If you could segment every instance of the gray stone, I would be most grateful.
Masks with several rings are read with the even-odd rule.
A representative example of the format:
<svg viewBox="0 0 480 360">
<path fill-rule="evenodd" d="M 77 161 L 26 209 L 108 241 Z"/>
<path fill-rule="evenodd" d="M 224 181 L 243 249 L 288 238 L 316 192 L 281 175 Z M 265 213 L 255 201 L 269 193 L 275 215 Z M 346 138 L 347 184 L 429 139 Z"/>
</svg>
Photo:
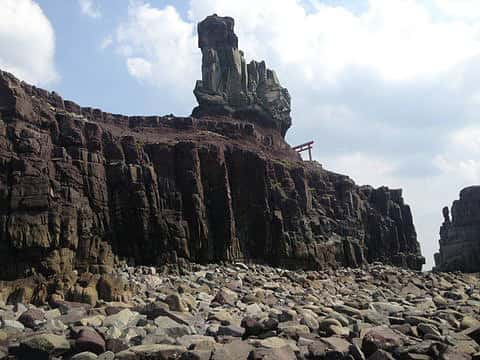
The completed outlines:
<svg viewBox="0 0 480 360">
<path fill-rule="evenodd" d="M 97 327 L 102 326 L 104 319 L 105 321 L 105 316 L 103 315 L 94 315 L 82 319 L 77 322 L 78 325 L 87 326 L 95 326 Z"/>
<path fill-rule="evenodd" d="M 212 356 L 212 360 L 243 360 L 247 359 L 250 353 L 254 348 L 253 346 L 244 341 L 236 340 L 218 347 L 214 352 Z"/>
<path fill-rule="evenodd" d="M 187 326 L 181 324 L 165 316 L 160 316 L 155 319 L 155 324 L 158 328 L 157 329 L 156 334 L 163 334 L 175 338 L 183 336 L 192 334 L 192 330 Z"/>
<path fill-rule="evenodd" d="M 228 304 L 233 306 L 237 300 L 238 299 L 238 295 L 233 291 L 227 288 L 222 288 L 224 289 L 219 290 L 216 295 L 212 302 L 215 302 L 222 305 Z"/>
<path fill-rule="evenodd" d="M 216 342 L 214 337 L 207 336 L 201 335 L 185 335 L 177 339 L 178 344 L 185 346 L 188 349 L 205 350 L 214 351 Z"/>
<path fill-rule="evenodd" d="M 292 360 L 297 358 L 295 353 L 291 347 L 287 345 L 281 347 L 268 349 L 262 348 L 254 349 L 250 354 L 248 358 L 250 360 Z"/>
<path fill-rule="evenodd" d="M 333 351 L 341 354 L 345 356 L 349 353 L 351 344 L 350 342 L 342 338 L 334 336 L 329 337 L 320 339 L 320 341 L 327 345 L 327 353 L 331 351 Z"/>
<path fill-rule="evenodd" d="M 67 327 L 61 320 L 51 319 L 49 320 L 47 320 L 43 325 L 42 329 L 43 329 L 54 332 L 61 332 L 67 329 Z"/>
<path fill-rule="evenodd" d="M 405 341 L 403 337 L 392 330 L 385 326 L 379 326 L 368 330 L 363 338 L 362 345 L 362 350 L 367 357 L 371 356 L 374 353 L 378 350 L 392 351 L 397 348 L 403 345 Z"/>
<path fill-rule="evenodd" d="M 149 359 L 155 360 L 156 359 L 163 360 L 179 358 L 187 349 L 182 346 L 175 345 L 155 344 L 149 345 L 141 345 L 132 347 L 126 350 L 120 352 L 116 354 L 116 359 L 120 360 Z"/>
<path fill-rule="evenodd" d="M 480 325 L 466 329 L 464 332 L 464 334 L 476 341 L 479 345 L 480 343 Z"/>
<path fill-rule="evenodd" d="M 392 355 L 387 352 L 383 350 L 379 349 L 380 350 L 375 351 L 372 355 L 368 357 L 368 360 L 395 360 L 395 359 Z"/>
<path fill-rule="evenodd" d="M 40 358 L 47 358 L 53 356 L 59 356 L 70 351 L 70 342 L 63 336 L 52 334 L 37 334 L 39 335 L 34 335 L 25 339 L 20 342 L 20 346 L 18 352 L 20 356 L 33 359 Z"/>
<path fill-rule="evenodd" d="M 46 311 L 44 314 L 45 318 L 47 321 L 50 320 L 55 319 L 61 316 L 61 313 L 59 309 L 53 309 Z"/>
<path fill-rule="evenodd" d="M 107 351 L 99 355 L 98 356 L 97 360 L 114 360 L 115 356 L 115 354 L 111 351 Z"/>
<path fill-rule="evenodd" d="M 422 335 L 423 333 L 423 336 L 429 335 L 433 335 L 437 337 L 440 337 L 441 335 L 437 328 L 434 326 L 430 324 L 421 323 L 417 325 L 417 328 Z"/>
<path fill-rule="evenodd" d="M 217 333 L 217 336 L 225 336 L 238 337 L 242 337 L 245 331 L 245 329 L 241 327 L 233 325 L 229 325 L 227 326 L 220 326 Z"/>
<path fill-rule="evenodd" d="M 33 329 L 37 328 L 38 327 L 44 322 L 45 322 L 45 316 L 43 311 L 39 309 L 33 308 L 27 310 L 21 314 L 18 320 L 20 322 L 26 327 Z"/>
<path fill-rule="evenodd" d="M 3 329 L 11 331 L 12 330 L 22 331 L 25 327 L 24 326 L 21 322 L 14 320 L 4 319 L 1 321 L 2 329 Z"/>
<path fill-rule="evenodd" d="M 311 331 L 315 331 L 319 329 L 319 323 L 314 314 L 312 311 L 307 311 L 305 310 L 300 313 L 301 317 L 300 323 L 308 326 Z"/>
<path fill-rule="evenodd" d="M 391 316 L 395 316 L 400 313 L 404 311 L 404 310 L 403 306 L 394 303 L 378 302 L 375 302 L 371 303 L 372 310 L 373 309 L 378 312 Z"/>
<path fill-rule="evenodd" d="M 183 360 L 209 360 L 211 359 L 212 351 L 206 350 L 190 350 L 184 353 L 183 353 L 180 359 Z"/>
<path fill-rule="evenodd" d="M 131 311 L 130 309 L 124 309 L 119 312 L 113 315 L 108 316 L 103 320 L 103 326 L 108 327 L 115 327 L 119 329 L 125 329 L 129 327 L 135 326 L 142 317 L 139 313 Z"/>
<path fill-rule="evenodd" d="M 169 305 L 170 310 L 175 311 L 182 312 L 186 312 L 187 310 L 186 306 L 183 302 L 179 295 L 180 294 L 171 294 L 166 297 L 164 301 Z"/>
<path fill-rule="evenodd" d="M 85 351 L 92 352 L 96 354 L 100 354 L 104 352 L 106 348 L 106 344 L 104 339 L 93 329 L 85 327 L 79 331 L 78 336 L 75 341 L 75 347 L 77 351 Z"/>
</svg>

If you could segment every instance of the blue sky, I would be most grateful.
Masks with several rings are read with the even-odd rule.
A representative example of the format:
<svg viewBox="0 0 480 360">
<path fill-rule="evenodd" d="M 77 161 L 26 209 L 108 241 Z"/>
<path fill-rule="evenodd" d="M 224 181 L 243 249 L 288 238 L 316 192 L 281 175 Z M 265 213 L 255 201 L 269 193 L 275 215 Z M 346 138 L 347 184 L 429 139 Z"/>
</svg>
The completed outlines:
<svg viewBox="0 0 480 360">
<path fill-rule="evenodd" d="M 101 1 L 101 18 L 94 18 L 82 13 L 79 4 L 76 0 L 61 1 L 55 0 L 41 0 L 37 2 L 50 20 L 55 31 L 56 39 L 56 64 L 61 80 L 53 84 L 47 84 L 65 97 L 73 99 L 80 104 L 99 107 L 106 111 L 127 114 L 160 113 L 177 112 L 181 109 L 171 109 L 167 102 L 159 100 L 160 93 L 154 89 L 147 89 L 134 78 L 126 73 L 125 61 L 120 57 L 101 48 L 102 41 L 110 35 L 119 23 L 128 16 L 128 1 Z M 151 2 L 159 7 L 167 5 L 166 1 Z M 182 10 L 185 14 L 186 8 L 182 6 Z M 186 2 L 179 1 L 180 6 Z M 185 115 L 189 109 L 184 109 Z"/>
<path fill-rule="evenodd" d="M 433 253 L 437 248 L 438 230 L 442 220 L 441 208 L 454 200 L 462 187 L 480 182 L 480 172 L 480 5 L 478 0 L 249 0 L 61 0 L 2 0 L 3 10 L 0 14 L 0 67 L 31 83 L 53 90 L 83 106 L 99 107 L 105 111 L 127 114 L 164 114 L 189 115 L 195 101 L 192 91 L 196 79 L 200 78 L 200 52 L 196 45 L 196 23 L 213 12 L 235 17 L 239 44 L 247 59 L 266 60 L 268 66 L 275 69 L 282 84 L 288 88 L 292 96 L 293 125 L 286 139 L 294 144 L 312 139 L 316 141 L 314 157 L 328 169 L 348 174 L 359 184 L 385 185 L 403 188 L 406 201 L 411 204 L 420 241 L 429 267 L 433 262 Z"/>
</svg>

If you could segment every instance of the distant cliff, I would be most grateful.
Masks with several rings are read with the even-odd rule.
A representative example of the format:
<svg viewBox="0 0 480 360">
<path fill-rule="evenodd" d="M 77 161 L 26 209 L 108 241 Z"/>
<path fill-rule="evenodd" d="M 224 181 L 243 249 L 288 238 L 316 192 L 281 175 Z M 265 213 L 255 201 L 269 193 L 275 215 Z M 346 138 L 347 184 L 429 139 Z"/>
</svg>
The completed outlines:
<svg viewBox="0 0 480 360">
<path fill-rule="evenodd" d="M 470 186 L 460 191 L 460 199 L 454 201 L 451 210 L 451 219 L 448 207 L 443 208 L 444 221 L 440 229 L 439 253 L 435 254 L 436 269 L 443 271 L 453 271 L 476 272 L 480 272 L 480 186 Z"/>
<path fill-rule="evenodd" d="M 263 93 L 248 87 L 249 111 L 229 106 L 236 111 L 223 113 L 211 112 L 208 102 L 201 103 L 194 117 L 130 117 L 106 113 L 96 109 L 84 108 L 53 93 L 23 83 L 8 73 L 0 72 L 0 264 L 0 279 L 11 279 L 37 273 L 45 275 L 66 274 L 75 269 L 97 273 L 109 272 L 119 258 L 138 264 L 155 264 L 194 262 L 252 261 L 287 267 L 318 268 L 360 265 L 366 261 L 382 261 L 417 269 L 423 264 L 410 209 L 403 201 L 401 190 L 357 186 L 349 177 L 326 171 L 316 162 L 303 162 L 282 138 L 288 128 L 289 110 L 281 105 L 287 94 L 276 80 L 271 84 L 268 104 L 261 99 Z M 221 70 L 229 72 L 227 65 L 220 65 Z M 225 95 L 226 105 L 234 100 Z M 202 82 L 195 90 L 206 89 Z"/>
</svg>

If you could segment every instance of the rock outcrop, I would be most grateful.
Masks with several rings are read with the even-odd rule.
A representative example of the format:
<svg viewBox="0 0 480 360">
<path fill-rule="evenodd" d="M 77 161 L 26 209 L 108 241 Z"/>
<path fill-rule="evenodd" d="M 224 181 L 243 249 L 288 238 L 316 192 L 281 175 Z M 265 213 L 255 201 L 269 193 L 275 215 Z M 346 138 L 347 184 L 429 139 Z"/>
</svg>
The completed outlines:
<svg viewBox="0 0 480 360">
<path fill-rule="evenodd" d="M 403 201 L 401 190 L 357 186 L 346 176 L 326 171 L 316 162 L 303 162 L 282 138 L 289 124 L 273 117 L 275 125 L 258 120 L 261 116 L 254 112 L 245 118 L 221 115 L 194 117 L 122 116 L 80 106 L 57 95 L 22 82 L 6 72 L 0 72 L 0 261 L 0 279 L 13 279 L 26 276 L 52 276 L 71 273 L 75 269 L 81 273 L 108 274 L 116 261 L 125 260 L 132 264 L 157 265 L 173 263 L 185 266 L 190 262 L 244 261 L 266 263 L 277 266 L 315 269 L 358 265 L 377 260 L 420 270 L 424 260 L 420 253 L 410 209 Z M 224 60 L 238 58 L 232 19 L 210 17 L 199 25 L 201 50 Z M 101 283 L 98 277 L 90 277 L 77 292 L 79 297 L 94 297 Z M 229 102 L 232 89 L 222 71 L 216 89 L 227 90 Z M 238 95 L 250 97 L 251 93 L 239 91 Z M 230 69 L 219 62 L 220 70 Z"/>
<path fill-rule="evenodd" d="M 266 68 L 265 62 L 251 61 L 248 65 L 245 60 L 243 52 L 238 49 L 238 39 L 234 32 L 234 20 L 229 17 L 220 17 L 215 14 L 207 18 L 198 24 L 199 47 L 202 52 L 202 80 L 197 81 L 194 93 L 200 106 L 193 110 L 192 116 L 199 117 L 206 115 L 231 115 L 238 118 L 247 118 L 255 122 L 260 122 L 263 126 L 272 128 L 280 131 L 283 137 L 291 125 L 290 108 L 290 96 L 287 89 L 282 87 L 274 71 Z"/>
<path fill-rule="evenodd" d="M 422 261 L 409 207 L 403 203 L 401 191 L 384 188 L 358 187 L 348 177 L 327 171 L 314 162 L 303 162 L 281 137 L 258 124 L 228 117 L 179 118 L 171 117 L 129 117 L 105 113 L 97 109 L 83 108 L 57 95 L 21 82 L 2 71 L 0 82 L 0 278 L 11 279 L 36 273 L 47 276 L 77 269 L 97 273 L 109 272 L 117 256 L 138 264 L 159 264 L 182 261 L 207 262 L 246 260 L 290 267 L 322 268 L 342 265 L 357 266 L 366 261 L 380 260 L 419 269 Z"/>
<path fill-rule="evenodd" d="M 454 201 L 451 210 L 451 220 L 448 207 L 443 208 L 444 221 L 440 229 L 439 253 L 435 254 L 436 269 L 443 271 L 451 271 L 480 272 L 480 186 L 470 186 L 460 191 L 460 199 Z"/>
</svg>

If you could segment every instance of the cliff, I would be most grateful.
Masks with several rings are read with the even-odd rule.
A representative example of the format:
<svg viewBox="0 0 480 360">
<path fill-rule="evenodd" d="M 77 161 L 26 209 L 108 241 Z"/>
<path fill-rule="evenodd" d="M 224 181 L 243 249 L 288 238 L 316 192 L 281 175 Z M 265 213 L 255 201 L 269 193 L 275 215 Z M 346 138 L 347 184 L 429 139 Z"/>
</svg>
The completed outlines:
<svg viewBox="0 0 480 360">
<path fill-rule="evenodd" d="M 154 117 L 129 117 L 101 112 L 97 109 L 83 108 L 52 93 L 22 83 L 3 71 L 0 76 L 0 248 L 0 278 L 14 278 L 36 272 L 48 274 L 70 271 L 75 268 L 96 272 L 108 271 L 117 255 L 139 264 L 159 264 L 180 259 L 202 262 L 249 260 L 284 266 L 317 268 L 341 265 L 357 266 L 365 261 L 380 260 L 419 269 L 422 261 L 409 207 L 404 204 L 400 190 L 356 186 L 348 177 L 327 171 L 314 162 L 303 162 L 276 131 L 250 122 L 221 116 L 200 118 Z"/>
<path fill-rule="evenodd" d="M 436 270 L 447 271 L 480 272 L 480 263 L 478 259 L 480 258 L 480 186 L 471 186 L 461 190 L 459 200 L 454 200 L 451 210 L 451 220 L 448 206 L 443 208 L 444 221 L 440 229 L 439 252 L 435 254 Z"/>
<path fill-rule="evenodd" d="M 247 88 L 248 104 L 233 105 L 230 85 L 220 86 L 225 108 L 235 109 L 230 112 L 217 112 L 208 101 L 201 102 L 193 117 L 155 116 L 122 116 L 80 106 L 57 95 L 22 82 L 6 72 L 0 72 L 0 261 L 0 279 L 12 279 L 33 274 L 67 274 L 76 268 L 82 272 L 107 273 L 119 258 L 136 264 L 155 265 L 192 262 L 251 261 L 286 267 L 316 269 L 341 266 L 356 266 L 378 260 L 419 270 L 423 264 L 409 206 L 404 203 L 401 190 L 356 185 L 346 176 L 329 172 L 314 162 L 303 162 L 283 139 L 288 123 L 290 108 L 280 104 L 287 98 L 277 79 L 263 90 Z M 230 79 L 232 63 L 218 65 L 220 79 Z M 196 86 L 196 95 L 205 88 L 205 78 Z M 266 93 L 271 101 L 266 104 L 262 98 Z"/>
</svg>

